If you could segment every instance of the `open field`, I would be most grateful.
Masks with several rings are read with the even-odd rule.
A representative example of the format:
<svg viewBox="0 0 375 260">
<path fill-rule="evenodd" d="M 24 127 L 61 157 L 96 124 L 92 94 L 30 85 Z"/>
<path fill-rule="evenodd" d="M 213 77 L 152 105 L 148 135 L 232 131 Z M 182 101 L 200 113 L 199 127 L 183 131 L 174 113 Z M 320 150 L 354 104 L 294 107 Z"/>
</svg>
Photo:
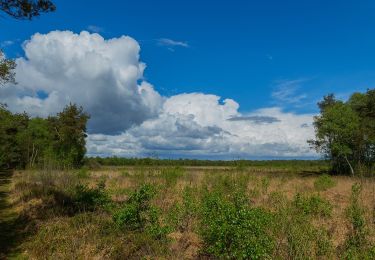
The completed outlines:
<svg viewBox="0 0 375 260">
<path fill-rule="evenodd" d="M 23 239 L 18 241 L 18 246 L 7 249 L 21 257 L 36 259 L 156 259 L 200 259 L 223 258 L 294 259 L 373 259 L 375 255 L 375 182 L 373 178 L 353 178 L 342 176 L 329 176 L 321 173 L 325 168 L 313 166 L 309 167 L 276 167 L 271 164 L 267 166 L 219 166 L 172 167 L 154 166 L 103 167 L 95 170 L 82 169 L 69 172 L 55 171 L 18 171 L 14 173 L 10 187 L 9 200 L 23 225 Z"/>
</svg>

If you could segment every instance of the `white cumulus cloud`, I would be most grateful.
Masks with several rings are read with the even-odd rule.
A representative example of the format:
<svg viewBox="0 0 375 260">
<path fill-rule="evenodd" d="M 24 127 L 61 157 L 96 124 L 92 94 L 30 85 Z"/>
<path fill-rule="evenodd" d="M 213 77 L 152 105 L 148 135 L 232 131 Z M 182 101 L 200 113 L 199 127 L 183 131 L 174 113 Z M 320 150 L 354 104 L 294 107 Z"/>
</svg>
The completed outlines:
<svg viewBox="0 0 375 260">
<path fill-rule="evenodd" d="M 34 115 L 44 116 L 60 111 L 67 103 L 72 102 L 82 105 L 92 116 L 89 125 L 90 132 L 112 134 L 121 132 L 135 124 L 139 124 L 146 119 L 157 115 L 162 102 L 162 97 L 154 90 L 152 85 L 142 80 L 140 86 L 137 82 L 142 79 L 145 64 L 139 61 L 140 46 L 134 39 L 125 36 L 108 40 L 103 39 L 98 33 L 91 34 L 85 31 L 78 34 L 68 31 L 54 31 L 47 34 L 36 34 L 24 44 L 25 57 L 17 59 L 16 81 L 19 83 L 15 86 L 9 86 L 0 90 L 2 101 L 7 103 L 11 109 L 20 112 L 25 110 Z M 42 92 L 47 96 L 42 99 L 37 95 Z"/>
<path fill-rule="evenodd" d="M 243 114 L 239 110 L 240 105 L 232 99 L 223 99 L 215 94 L 193 93 L 185 93 L 168 97 L 162 97 L 151 84 L 143 79 L 144 63 L 140 61 L 140 47 L 137 41 L 127 36 L 110 39 L 105 39 L 97 33 L 82 32 L 78 34 L 68 31 L 55 31 L 45 34 L 34 34 L 29 41 L 24 43 L 25 57 L 17 59 L 17 85 L 0 88 L 0 102 L 7 103 L 10 109 L 17 112 L 27 111 L 34 116 L 46 116 L 59 111 L 70 102 L 80 104 L 92 115 L 89 124 L 89 134 L 87 146 L 89 155 L 145 156 L 152 154 L 164 157 L 246 158 L 257 157 L 309 157 L 316 154 L 308 148 L 306 140 L 313 137 L 313 129 L 312 125 L 313 115 L 305 114 L 286 113 L 279 107 L 265 108 Z"/>
</svg>

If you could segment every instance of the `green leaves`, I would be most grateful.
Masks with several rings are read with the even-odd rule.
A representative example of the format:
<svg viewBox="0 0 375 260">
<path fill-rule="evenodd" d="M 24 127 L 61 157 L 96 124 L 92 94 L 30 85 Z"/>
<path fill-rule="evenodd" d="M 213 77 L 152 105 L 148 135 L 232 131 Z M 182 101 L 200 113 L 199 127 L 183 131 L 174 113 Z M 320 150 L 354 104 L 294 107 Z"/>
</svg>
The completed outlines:
<svg viewBox="0 0 375 260">
<path fill-rule="evenodd" d="M 6 59 L 3 52 L 0 49 L 0 86 L 5 84 L 7 83 L 11 83 L 15 84 L 15 73 L 14 71 L 16 67 L 16 65 L 15 61 L 10 59 Z"/>
<path fill-rule="evenodd" d="M 47 119 L 39 118 L 30 118 L 26 113 L 20 114 L 13 114 L 7 109 L 5 105 L 0 105 L 0 168 L 17 168 L 44 166 L 52 164 L 56 168 L 72 168 L 82 166 L 85 153 L 86 124 L 90 116 L 84 113 L 82 107 L 78 107 L 74 104 L 70 104 L 60 113 L 53 117 Z"/>
<path fill-rule="evenodd" d="M 314 123 L 316 135 L 316 139 L 308 141 L 317 151 L 321 153 L 332 162 L 332 170 L 337 173 L 346 173 L 350 171 L 353 175 L 359 169 L 367 168 L 369 172 L 375 160 L 374 148 L 375 144 L 375 90 L 368 90 L 366 94 L 354 93 L 347 102 L 337 101 L 332 94 L 324 97 L 323 101 L 318 103 L 320 110 L 320 115 L 314 118 Z"/>
<path fill-rule="evenodd" d="M 264 259 L 271 258 L 275 242 L 269 233 L 273 220 L 272 214 L 261 208 L 253 208 L 246 204 L 246 199 L 239 194 L 233 198 L 229 199 L 217 192 L 213 192 L 206 195 L 203 202 L 202 213 L 202 221 L 200 230 L 205 246 L 204 251 L 209 254 L 219 258 L 240 259 Z"/>
</svg>

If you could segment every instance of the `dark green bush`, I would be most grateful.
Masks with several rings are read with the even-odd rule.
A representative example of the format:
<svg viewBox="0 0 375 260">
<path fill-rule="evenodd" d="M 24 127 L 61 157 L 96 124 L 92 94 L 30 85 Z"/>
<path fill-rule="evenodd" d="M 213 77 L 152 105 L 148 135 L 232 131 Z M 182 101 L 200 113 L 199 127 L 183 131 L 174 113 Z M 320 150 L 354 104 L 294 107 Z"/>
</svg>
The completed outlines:
<svg viewBox="0 0 375 260">
<path fill-rule="evenodd" d="M 130 195 L 128 200 L 123 204 L 121 208 L 114 212 L 113 219 L 117 227 L 124 230 L 133 231 L 145 231 L 149 234 L 156 239 L 162 239 L 166 238 L 166 234 L 169 232 L 169 228 L 165 226 L 162 226 L 159 220 L 159 210 L 155 207 L 151 205 L 151 201 L 154 197 L 156 193 L 155 188 L 149 184 L 145 184 L 135 191 Z"/>
<path fill-rule="evenodd" d="M 332 205 L 326 200 L 322 198 L 318 195 L 305 196 L 298 193 L 295 197 L 293 202 L 296 209 L 301 210 L 304 214 L 309 215 L 320 216 L 324 216 L 326 217 L 331 215 L 332 211 Z"/>
<path fill-rule="evenodd" d="M 275 244 L 273 239 L 269 232 L 271 226 L 273 222 L 273 218 L 271 214 L 263 209 L 259 208 L 252 208 L 247 205 L 243 196 L 238 196 L 229 199 L 218 193 L 214 192 L 206 195 L 203 202 L 202 209 L 202 222 L 200 228 L 200 232 L 204 242 L 203 252 L 212 256 L 220 258 L 241 259 L 259 259 L 270 258 Z"/>
<path fill-rule="evenodd" d="M 73 200 L 76 208 L 80 211 L 92 211 L 105 206 L 109 204 L 111 200 L 110 200 L 109 196 L 105 190 L 105 186 L 104 182 L 100 182 L 95 188 L 90 188 L 86 185 L 80 184 L 75 187 L 72 197 Z"/>
</svg>

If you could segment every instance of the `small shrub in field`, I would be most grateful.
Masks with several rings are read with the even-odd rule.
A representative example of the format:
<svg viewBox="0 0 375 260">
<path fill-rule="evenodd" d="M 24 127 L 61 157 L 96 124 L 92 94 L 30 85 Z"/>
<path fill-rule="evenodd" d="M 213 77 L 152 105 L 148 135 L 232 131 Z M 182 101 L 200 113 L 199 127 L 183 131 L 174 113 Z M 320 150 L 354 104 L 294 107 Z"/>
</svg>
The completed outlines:
<svg viewBox="0 0 375 260">
<path fill-rule="evenodd" d="M 193 219 L 196 217 L 198 209 L 197 201 L 193 195 L 193 189 L 189 187 L 186 187 L 183 192 L 182 199 L 183 199 L 182 203 L 176 203 L 169 211 L 167 218 L 170 225 L 175 229 L 182 231 L 186 230 L 192 223 Z"/>
<path fill-rule="evenodd" d="M 260 208 L 252 208 L 245 204 L 243 199 L 238 198 L 234 201 L 230 201 L 218 193 L 212 193 L 207 195 L 204 199 L 202 207 L 202 220 L 200 228 L 200 232 L 204 242 L 203 252 L 218 258 L 241 259 L 258 259 L 271 258 L 272 253 L 274 246 L 274 242 L 269 233 L 269 227 L 272 225 L 273 219 L 271 214 Z"/>
<path fill-rule="evenodd" d="M 96 188 L 89 188 L 88 186 L 80 184 L 75 187 L 73 194 L 73 199 L 74 203 L 78 210 L 85 211 L 92 211 L 100 207 L 103 207 L 109 203 L 110 201 L 109 195 L 106 193 L 105 188 L 105 184 L 101 181 L 97 186 Z"/>
<path fill-rule="evenodd" d="M 311 224 L 310 220 L 307 216 L 301 215 L 294 215 L 288 220 L 284 223 L 286 230 L 287 246 L 286 251 L 289 259 L 314 259 L 323 257 L 327 257 L 328 259 L 331 254 L 333 246 L 331 241 L 326 230 L 316 228 Z"/>
<path fill-rule="evenodd" d="M 161 173 L 161 177 L 165 180 L 167 187 L 171 187 L 175 185 L 176 185 L 178 179 L 182 177 L 184 175 L 184 171 L 183 168 L 179 167 L 176 167 L 172 168 L 168 168 L 162 169 Z"/>
<path fill-rule="evenodd" d="M 315 180 L 314 185 L 315 189 L 319 191 L 324 191 L 335 186 L 336 184 L 336 183 L 331 176 L 327 174 L 322 174 L 324 175 L 321 175 Z"/>
<path fill-rule="evenodd" d="M 83 167 L 78 170 L 77 171 L 76 173 L 78 178 L 83 179 L 89 178 L 90 177 L 90 173 L 88 167 L 84 167 L 86 166 Z"/>
<path fill-rule="evenodd" d="M 332 205 L 326 200 L 322 198 L 318 195 L 305 196 L 298 193 L 295 197 L 293 202 L 295 207 L 299 210 L 301 210 L 304 214 L 308 215 L 321 216 L 330 216 L 332 211 Z"/>
<path fill-rule="evenodd" d="M 119 210 L 114 212 L 113 219 L 117 227 L 121 229 L 128 230 L 137 231 L 145 231 L 149 233 L 156 239 L 160 239 L 165 238 L 169 230 L 167 227 L 160 225 L 159 220 L 159 212 L 157 208 L 151 205 L 151 201 L 156 193 L 155 188 L 149 184 L 145 184 L 137 190 L 131 194 L 129 198 Z"/>
<path fill-rule="evenodd" d="M 350 230 L 345 245 L 344 258 L 349 259 L 375 259 L 375 246 L 370 243 L 368 238 L 369 232 L 368 228 L 364 214 L 365 210 L 361 205 L 359 199 L 362 188 L 361 184 L 356 183 L 352 187 L 351 201 L 349 206 L 347 209 L 347 216 L 350 223 Z"/>
</svg>

